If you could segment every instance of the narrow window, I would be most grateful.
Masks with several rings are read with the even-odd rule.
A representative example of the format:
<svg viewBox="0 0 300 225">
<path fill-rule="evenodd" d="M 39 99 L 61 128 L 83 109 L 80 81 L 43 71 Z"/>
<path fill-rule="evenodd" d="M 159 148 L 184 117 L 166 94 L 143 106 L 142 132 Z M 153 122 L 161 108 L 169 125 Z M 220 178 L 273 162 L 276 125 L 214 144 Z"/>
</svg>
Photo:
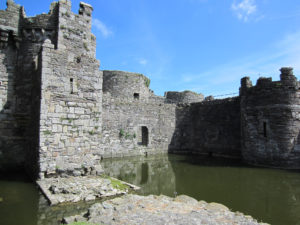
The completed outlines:
<svg viewBox="0 0 300 225">
<path fill-rule="evenodd" d="M 73 94 L 74 92 L 74 85 L 73 78 L 70 78 L 70 86 L 71 92 L 69 93 Z"/>
<path fill-rule="evenodd" d="M 134 93 L 134 99 L 138 100 L 139 98 L 139 93 Z"/>
<path fill-rule="evenodd" d="M 149 138 L 148 128 L 146 126 L 142 126 L 142 145 L 144 146 L 148 146 Z"/>
<path fill-rule="evenodd" d="M 266 122 L 263 122 L 263 125 L 264 137 L 267 137 L 267 126 Z"/>
</svg>

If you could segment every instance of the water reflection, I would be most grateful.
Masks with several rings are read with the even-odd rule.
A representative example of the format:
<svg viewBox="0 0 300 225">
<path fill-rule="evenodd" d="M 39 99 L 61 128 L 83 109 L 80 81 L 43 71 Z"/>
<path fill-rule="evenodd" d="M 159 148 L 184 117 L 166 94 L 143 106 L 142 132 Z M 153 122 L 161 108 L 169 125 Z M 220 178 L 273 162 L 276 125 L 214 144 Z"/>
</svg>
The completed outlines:
<svg viewBox="0 0 300 225">
<path fill-rule="evenodd" d="M 135 157 L 115 159 L 107 159 L 102 161 L 102 165 L 105 171 L 105 173 L 109 175 L 136 185 L 142 188 L 139 192 L 139 194 L 147 195 L 150 194 L 163 194 L 173 196 L 175 191 L 175 175 L 172 168 L 170 161 L 166 155 L 155 155 L 157 156 L 139 157 Z"/>
<path fill-rule="evenodd" d="M 204 200 L 210 202 L 219 202 L 224 204 L 233 210 L 249 214 L 258 219 L 276 225 L 300 225 L 300 172 L 294 172 L 290 171 L 247 167 L 236 161 L 225 160 L 221 160 L 210 158 L 201 158 L 193 156 L 160 155 L 160 156 L 139 157 L 116 159 L 107 159 L 102 162 L 104 168 L 108 175 L 115 177 L 128 182 L 132 183 L 141 187 L 140 194 L 148 195 L 149 194 L 163 194 L 174 197 L 174 193 L 189 195 L 199 200 Z M 0 197 L 4 199 L 0 204 L 0 224 L 11 225 L 34 225 L 57 224 L 63 217 L 78 214 L 86 210 L 92 202 L 88 203 L 68 204 L 53 207 L 49 207 L 48 203 L 42 194 L 38 191 L 37 187 L 26 179 L 11 180 L 0 177 Z"/>
<path fill-rule="evenodd" d="M 168 155 L 170 156 L 150 157 L 139 157 L 116 160 L 109 160 L 104 162 L 105 170 L 111 175 L 135 184 L 142 187 L 141 194 L 162 194 L 174 196 L 174 192 L 191 196 L 199 200 L 204 200 L 210 202 L 219 202 L 224 204 L 233 210 L 249 214 L 260 220 L 273 224 L 283 225 L 290 224 L 300 224 L 300 173 L 290 171 L 247 167 L 238 161 L 190 156 L 184 156 Z"/>
</svg>

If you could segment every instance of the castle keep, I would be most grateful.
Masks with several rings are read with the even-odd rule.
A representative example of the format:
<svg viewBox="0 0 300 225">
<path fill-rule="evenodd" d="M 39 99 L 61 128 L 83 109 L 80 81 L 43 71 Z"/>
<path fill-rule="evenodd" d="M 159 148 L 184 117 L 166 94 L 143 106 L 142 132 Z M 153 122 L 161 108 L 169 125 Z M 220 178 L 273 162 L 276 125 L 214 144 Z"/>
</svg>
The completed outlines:
<svg viewBox="0 0 300 225">
<path fill-rule="evenodd" d="M 182 92 L 167 92 L 164 97 L 156 96 L 149 88 L 150 80 L 141 74 L 118 71 L 99 71 L 100 62 L 95 58 L 96 38 L 91 32 L 92 6 L 80 2 L 79 14 L 74 14 L 71 10 L 71 1 L 63 0 L 52 3 L 48 14 L 43 14 L 27 18 L 23 8 L 11 0 L 7 0 L 7 9 L 0 12 L 0 169 L 11 169 L 23 167 L 35 178 L 42 178 L 59 174 L 78 175 L 97 173 L 97 166 L 102 158 L 165 153 L 190 153 L 239 158 L 250 164 L 286 168 L 300 168 L 300 108 L 299 83 L 290 68 L 281 68 L 280 81 L 272 82 L 271 78 L 260 78 L 254 87 L 248 77 L 242 78 L 239 97 L 218 100 L 204 99 L 203 95 L 188 91 Z"/>
</svg>

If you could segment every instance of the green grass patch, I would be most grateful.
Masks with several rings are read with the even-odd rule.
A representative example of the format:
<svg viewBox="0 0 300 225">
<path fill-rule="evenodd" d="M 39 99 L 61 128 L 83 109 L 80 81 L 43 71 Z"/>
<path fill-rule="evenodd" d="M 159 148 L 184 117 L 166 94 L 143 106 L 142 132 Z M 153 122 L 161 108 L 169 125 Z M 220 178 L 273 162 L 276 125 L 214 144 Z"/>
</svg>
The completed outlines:
<svg viewBox="0 0 300 225">
<path fill-rule="evenodd" d="M 46 135 L 51 135 L 53 133 L 51 131 L 47 130 L 43 131 L 43 134 Z"/>
<path fill-rule="evenodd" d="M 101 177 L 107 179 L 109 179 L 111 182 L 112 187 L 115 189 L 122 190 L 120 191 L 125 191 L 130 188 L 129 186 L 121 182 L 121 181 L 106 175 L 102 175 Z"/>
</svg>

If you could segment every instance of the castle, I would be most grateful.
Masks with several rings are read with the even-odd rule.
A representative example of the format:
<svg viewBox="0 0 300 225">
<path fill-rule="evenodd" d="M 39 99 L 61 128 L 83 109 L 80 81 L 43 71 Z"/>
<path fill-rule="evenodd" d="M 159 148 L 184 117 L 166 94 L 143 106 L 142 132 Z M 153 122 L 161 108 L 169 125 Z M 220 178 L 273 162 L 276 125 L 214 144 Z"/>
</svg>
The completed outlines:
<svg viewBox="0 0 300 225">
<path fill-rule="evenodd" d="M 300 100 L 299 83 L 290 68 L 281 68 L 280 81 L 272 82 L 271 78 L 260 78 L 254 87 L 248 77 L 242 78 L 239 97 L 216 100 L 204 99 L 203 95 L 188 91 L 182 92 L 167 92 L 164 97 L 156 96 L 149 88 L 150 80 L 141 74 L 118 71 L 99 71 L 100 62 L 95 58 L 96 38 L 91 32 L 92 6 L 80 2 L 79 14 L 74 14 L 71 10 L 71 2 L 67 0 L 60 0 L 51 4 L 49 13 L 27 18 L 23 8 L 11 0 L 7 0 L 7 10 L 0 10 L 0 169 L 12 169 L 23 167 L 36 179 L 65 173 L 76 176 L 84 174 L 94 173 L 102 158 L 165 153 L 180 153 L 239 158 L 249 164 L 286 168 L 300 168 Z"/>
</svg>

